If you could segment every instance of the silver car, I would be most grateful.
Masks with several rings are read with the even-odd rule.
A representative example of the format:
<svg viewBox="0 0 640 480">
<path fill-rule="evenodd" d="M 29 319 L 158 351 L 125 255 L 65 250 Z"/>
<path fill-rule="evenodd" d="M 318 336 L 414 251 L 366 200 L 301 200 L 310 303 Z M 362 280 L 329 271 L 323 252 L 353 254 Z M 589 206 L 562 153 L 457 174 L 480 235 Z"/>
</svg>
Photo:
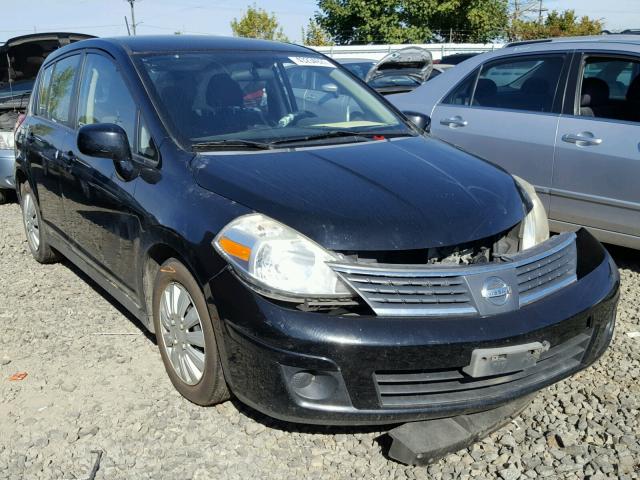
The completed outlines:
<svg viewBox="0 0 640 480">
<path fill-rule="evenodd" d="M 515 43 L 500 50 L 471 58 L 410 93 L 387 97 L 401 110 L 417 111 L 431 117 L 431 134 L 491 161 L 534 184 L 548 213 L 552 230 L 563 231 L 585 226 L 601 241 L 640 249 L 640 37 L 636 35 L 609 35 L 605 36 L 556 39 Z"/>
</svg>

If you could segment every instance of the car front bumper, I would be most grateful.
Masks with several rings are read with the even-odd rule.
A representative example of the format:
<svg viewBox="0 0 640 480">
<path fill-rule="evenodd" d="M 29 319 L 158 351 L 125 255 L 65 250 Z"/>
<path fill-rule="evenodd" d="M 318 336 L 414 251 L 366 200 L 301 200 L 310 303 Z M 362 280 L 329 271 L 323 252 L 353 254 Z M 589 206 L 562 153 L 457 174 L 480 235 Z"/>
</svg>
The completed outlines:
<svg viewBox="0 0 640 480">
<path fill-rule="evenodd" d="M 8 150 L 0 149 L 0 189 L 15 189 L 14 174 L 15 155 L 13 150 Z"/>
<path fill-rule="evenodd" d="M 438 318 L 333 315 L 302 311 L 264 298 L 245 286 L 228 268 L 211 280 L 205 289 L 213 316 L 220 316 L 215 326 L 225 377 L 233 393 L 245 403 L 270 416 L 287 421 L 335 425 L 388 424 L 445 417 L 487 410 L 527 395 L 584 369 L 601 356 L 611 341 L 618 298 L 619 274 L 609 254 L 588 232 L 582 230 L 577 233 L 578 280 L 551 295 L 511 312 L 488 316 L 469 316 Z M 461 370 L 470 363 L 473 350 L 526 344 L 532 342 L 548 342 L 550 348 L 535 366 L 523 371 L 481 378 L 470 377 Z"/>
</svg>

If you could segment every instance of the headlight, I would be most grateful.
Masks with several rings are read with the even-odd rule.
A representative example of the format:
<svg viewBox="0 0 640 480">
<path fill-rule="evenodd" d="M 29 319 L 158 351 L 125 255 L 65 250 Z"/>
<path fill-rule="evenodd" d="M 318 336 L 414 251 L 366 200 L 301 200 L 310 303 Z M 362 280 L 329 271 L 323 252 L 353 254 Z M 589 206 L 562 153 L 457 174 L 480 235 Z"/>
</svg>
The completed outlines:
<svg viewBox="0 0 640 480">
<path fill-rule="evenodd" d="M 14 136 L 13 132 L 0 132 L 0 149 L 5 150 L 10 150 L 14 148 Z"/>
<path fill-rule="evenodd" d="M 260 214 L 250 214 L 237 218 L 224 227 L 214 240 L 213 244 L 215 248 L 232 266 L 237 273 L 256 287 L 263 293 L 277 298 L 292 299 L 312 297 L 350 297 L 352 293 L 332 269 L 328 267 L 327 262 L 339 260 L 336 254 L 328 251 L 306 237 L 285 225 Z"/>
<path fill-rule="evenodd" d="M 520 186 L 522 190 L 532 203 L 532 208 L 526 216 L 522 223 L 521 234 L 521 241 L 520 250 L 526 250 L 548 239 L 549 237 L 549 228 L 548 219 L 544 207 L 533 186 L 524 180 L 514 175 L 514 178 Z"/>
</svg>

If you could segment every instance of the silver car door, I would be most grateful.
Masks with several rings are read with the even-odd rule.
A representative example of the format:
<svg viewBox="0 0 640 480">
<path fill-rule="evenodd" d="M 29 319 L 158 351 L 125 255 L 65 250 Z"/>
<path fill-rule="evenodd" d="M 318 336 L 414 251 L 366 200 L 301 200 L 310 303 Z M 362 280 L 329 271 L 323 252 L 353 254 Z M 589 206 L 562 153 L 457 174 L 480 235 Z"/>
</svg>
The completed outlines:
<svg viewBox="0 0 640 480">
<path fill-rule="evenodd" d="M 640 58 L 626 55 L 608 55 L 601 53 L 585 53 L 579 65 L 579 74 L 575 76 L 575 89 L 580 95 L 573 95 L 572 114 L 561 116 L 556 139 L 556 164 L 553 178 L 551 202 L 551 220 L 555 229 L 574 229 L 581 225 L 587 226 L 603 241 L 634 247 L 640 246 L 640 189 L 639 185 L 640 169 Z"/>
<path fill-rule="evenodd" d="M 554 157 L 554 142 L 568 66 L 568 54 L 560 52 L 551 54 L 532 54 L 503 57 L 486 63 L 455 87 L 435 108 L 432 115 L 431 131 L 434 135 L 488 160 L 525 179 L 535 186 L 548 212 L 549 200 L 548 192 L 551 185 Z"/>
</svg>

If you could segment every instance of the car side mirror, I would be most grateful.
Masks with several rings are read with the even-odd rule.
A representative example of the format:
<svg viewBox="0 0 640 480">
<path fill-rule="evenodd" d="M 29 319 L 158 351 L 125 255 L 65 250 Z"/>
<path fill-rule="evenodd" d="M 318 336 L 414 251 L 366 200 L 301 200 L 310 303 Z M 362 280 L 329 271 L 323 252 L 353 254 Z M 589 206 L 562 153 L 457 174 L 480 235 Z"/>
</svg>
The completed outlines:
<svg viewBox="0 0 640 480">
<path fill-rule="evenodd" d="M 431 119 L 428 115 L 419 112 L 411 111 L 402 111 L 406 118 L 423 131 L 428 132 L 430 131 Z"/>
<path fill-rule="evenodd" d="M 131 152 L 127 135 L 123 128 L 116 124 L 104 123 L 85 125 L 79 129 L 77 141 L 78 149 L 82 154 L 94 157 L 107 158 L 118 162 L 131 160 Z"/>
<path fill-rule="evenodd" d="M 337 85 L 333 83 L 328 83 L 321 86 L 321 90 L 324 92 L 332 94 L 338 97 L 338 93 L 339 89 Z"/>
</svg>

